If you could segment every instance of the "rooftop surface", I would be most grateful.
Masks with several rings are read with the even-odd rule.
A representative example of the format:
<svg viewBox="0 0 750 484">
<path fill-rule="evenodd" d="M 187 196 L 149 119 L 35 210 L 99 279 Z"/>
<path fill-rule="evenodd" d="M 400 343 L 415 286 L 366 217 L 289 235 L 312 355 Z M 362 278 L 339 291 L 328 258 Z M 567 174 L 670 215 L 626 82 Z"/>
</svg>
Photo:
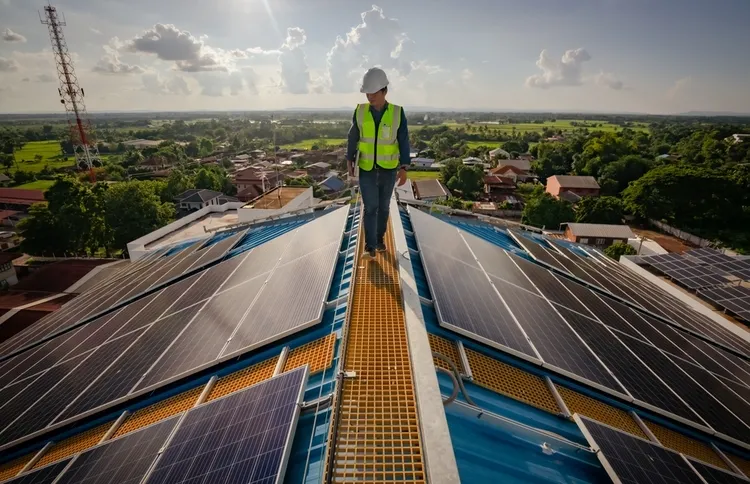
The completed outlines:
<svg viewBox="0 0 750 484">
<path fill-rule="evenodd" d="M 561 188 L 577 188 L 596 189 L 600 188 L 594 177 L 590 176 L 557 175 L 550 177 L 556 180 L 560 184 Z"/>
<path fill-rule="evenodd" d="M 307 190 L 307 188 L 299 187 L 278 187 L 267 192 L 261 196 L 245 205 L 243 208 L 261 209 L 280 209 L 296 198 Z"/>
<path fill-rule="evenodd" d="M 210 213 L 201 218 L 163 236 L 147 245 L 146 249 L 153 249 L 173 244 L 200 237 L 204 237 L 207 235 L 204 229 L 215 229 L 238 223 L 238 219 L 237 210 L 228 210 L 224 212 L 216 212 Z"/>
<path fill-rule="evenodd" d="M 625 225 L 597 224 L 577 223 L 568 223 L 567 226 L 575 236 L 584 237 L 607 238 L 614 238 L 627 239 L 635 237 L 635 236 L 629 226 Z"/>
</svg>

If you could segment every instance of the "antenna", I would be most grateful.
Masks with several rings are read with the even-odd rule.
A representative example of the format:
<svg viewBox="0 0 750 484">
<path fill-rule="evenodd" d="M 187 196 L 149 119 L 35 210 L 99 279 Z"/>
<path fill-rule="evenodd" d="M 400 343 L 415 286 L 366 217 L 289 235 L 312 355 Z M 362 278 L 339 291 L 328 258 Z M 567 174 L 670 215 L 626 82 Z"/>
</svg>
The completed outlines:
<svg viewBox="0 0 750 484">
<path fill-rule="evenodd" d="M 98 149 L 94 140 L 91 126 L 84 103 L 84 91 L 79 86 L 72 61 L 64 36 L 62 28 L 66 24 L 64 17 L 60 20 L 56 8 L 50 5 L 44 7 L 45 17 L 40 19 L 41 23 L 48 26 L 49 34 L 55 59 L 57 72 L 60 83 L 59 94 L 66 113 L 75 155 L 77 168 L 88 168 L 92 184 L 96 181 L 93 166 L 99 159 Z"/>
</svg>

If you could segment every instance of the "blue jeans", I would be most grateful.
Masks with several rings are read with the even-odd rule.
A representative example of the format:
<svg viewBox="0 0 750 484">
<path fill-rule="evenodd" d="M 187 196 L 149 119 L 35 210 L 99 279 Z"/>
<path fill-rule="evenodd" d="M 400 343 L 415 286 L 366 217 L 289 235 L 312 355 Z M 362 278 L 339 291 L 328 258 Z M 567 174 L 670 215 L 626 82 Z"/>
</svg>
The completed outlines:
<svg viewBox="0 0 750 484">
<path fill-rule="evenodd" d="M 396 181 L 398 169 L 389 170 L 374 168 L 370 171 L 359 170 L 359 182 L 364 208 L 365 250 L 374 250 L 379 242 L 383 244 L 389 216 L 389 208 Z"/>
</svg>

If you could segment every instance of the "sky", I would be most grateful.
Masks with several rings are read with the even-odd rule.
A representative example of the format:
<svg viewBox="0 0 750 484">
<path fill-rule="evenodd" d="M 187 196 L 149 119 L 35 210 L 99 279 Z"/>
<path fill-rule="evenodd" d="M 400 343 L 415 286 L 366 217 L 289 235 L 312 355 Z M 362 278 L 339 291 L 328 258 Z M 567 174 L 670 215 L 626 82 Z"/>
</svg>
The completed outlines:
<svg viewBox="0 0 750 484">
<path fill-rule="evenodd" d="M 53 4 L 66 20 L 65 37 L 89 111 L 269 110 L 291 108 L 341 108 L 365 101 L 358 88 L 365 70 L 375 65 L 385 69 L 389 78 L 389 101 L 406 106 L 460 109 L 675 113 L 691 111 L 750 112 L 750 0 L 379 0 L 375 3 L 348 0 L 61 0 Z M 60 110 L 57 75 L 47 27 L 40 23 L 41 0 L 0 0 L 0 112 L 55 112 Z"/>
</svg>

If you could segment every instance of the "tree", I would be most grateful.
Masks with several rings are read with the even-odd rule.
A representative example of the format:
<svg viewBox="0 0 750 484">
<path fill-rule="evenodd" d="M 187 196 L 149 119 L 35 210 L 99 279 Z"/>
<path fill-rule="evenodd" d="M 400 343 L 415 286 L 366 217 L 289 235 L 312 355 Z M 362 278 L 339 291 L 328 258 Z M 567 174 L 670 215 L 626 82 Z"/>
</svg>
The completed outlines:
<svg viewBox="0 0 750 484">
<path fill-rule="evenodd" d="M 456 175 L 449 179 L 447 183 L 448 187 L 452 190 L 461 192 L 464 198 L 475 199 L 484 187 L 483 181 L 484 173 L 482 168 L 478 166 L 467 166 L 461 165 L 458 169 Z"/>
<path fill-rule="evenodd" d="M 528 142 L 522 140 L 516 139 L 508 141 L 503 144 L 503 149 L 508 152 L 525 153 L 529 150 L 529 146 Z"/>
<path fill-rule="evenodd" d="M 619 261 L 620 257 L 624 255 L 637 255 L 637 250 L 627 243 L 623 242 L 616 242 L 609 246 L 604 249 L 604 253 L 611 258 L 615 260 Z"/>
<path fill-rule="evenodd" d="M 34 161 L 36 164 L 40 164 L 43 160 L 43 155 L 39 154 L 35 154 L 37 155 L 34 155 Z"/>
<path fill-rule="evenodd" d="M 576 204 L 575 211 L 575 221 L 581 223 L 614 224 L 622 224 L 623 210 L 623 205 L 620 199 L 610 196 L 603 196 L 599 197 L 584 197 Z"/>
<path fill-rule="evenodd" d="M 622 192 L 632 182 L 640 178 L 653 167 L 653 162 L 638 155 L 627 155 L 607 165 L 601 170 L 601 174 L 598 180 L 603 192 L 612 195 L 616 195 Z"/>
<path fill-rule="evenodd" d="M 122 164 L 124 167 L 137 166 L 144 162 L 144 156 L 140 151 L 136 150 L 128 150 L 122 158 Z"/>
<path fill-rule="evenodd" d="M 109 189 L 106 197 L 105 212 L 106 223 L 111 230 L 113 247 L 125 248 L 127 243 L 151 232 L 169 223 L 174 215 L 174 205 L 170 202 L 162 202 L 149 181 L 130 181 L 112 185 Z"/>
<path fill-rule="evenodd" d="M 456 158 L 450 158 L 442 162 L 441 177 L 444 183 L 446 183 L 451 179 L 457 175 L 459 168 L 463 166 L 462 161 Z"/>
<path fill-rule="evenodd" d="M 194 182 L 186 173 L 179 169 L 173 169 L 169 176 L 164 190 L 161 194 L 161 200 L 165 202 L 172 202 L 175 197 L 189 189 L 196 188 Z"/>
<path fill-rule="evenodd" d="M 0 153 L 0 163 L 8 169 L 10 169 L 12 166 L 14 162 L 14 157 L 12 154 L 8 154 Z"/>
<path fill-rule="evenodd" d="M 563 223 L 570 222 L 575 219 L 575 214 L 572 206 L 569 202 L 557 199 L 544 191 L 539 195 L 527 199 L 522 214 L 522 223 L 539 227 L 543 227 L 555 230 Z"/>
<path fill-rule="evenodd" d="M 200 153 L 201 156 L 206 156 L 210 155 L 213 151 L 213 144 L 211 140 L 207 138 L 202 138 L 199 143 Z"/>
</svg>

